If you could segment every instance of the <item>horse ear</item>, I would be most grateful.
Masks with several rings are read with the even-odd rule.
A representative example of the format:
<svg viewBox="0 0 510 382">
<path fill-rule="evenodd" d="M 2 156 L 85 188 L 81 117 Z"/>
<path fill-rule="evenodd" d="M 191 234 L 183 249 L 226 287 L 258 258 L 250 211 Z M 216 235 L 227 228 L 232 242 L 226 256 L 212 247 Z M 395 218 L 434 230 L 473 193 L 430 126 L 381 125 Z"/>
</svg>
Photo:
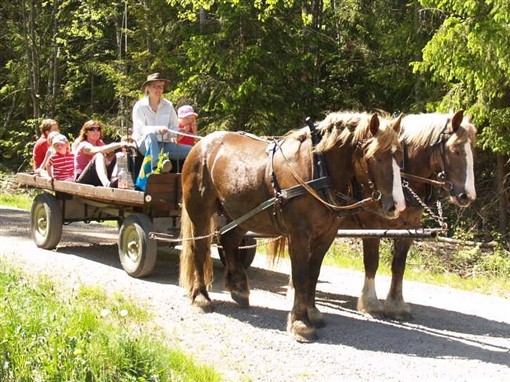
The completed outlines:
<svg viewBox="0 0 510 382">
<path fill-rule="evenodd" d="M 369 125 L 370 131 L 373 136 L 375 136 L 379 129 L 380 122 L 377 114 L 375 112 L 371 117 Z"/>
<path fill-rule="evenodd" d="M 458 131 L 457 130 L 461 125 L 464 115 L 464 110 L 458 110 L 454 115 L 452 119 L 452 131 L 454 132 Z"/>
<path fill-rule="evenodd" d="M 397 136 L 400 132 L 401 126 L 401 122 L 403 115 L 403 113 L 402 112 L 399 116 L 392 121 L 392 126 L 394 130 L 397 134 Z"/>
</svg>

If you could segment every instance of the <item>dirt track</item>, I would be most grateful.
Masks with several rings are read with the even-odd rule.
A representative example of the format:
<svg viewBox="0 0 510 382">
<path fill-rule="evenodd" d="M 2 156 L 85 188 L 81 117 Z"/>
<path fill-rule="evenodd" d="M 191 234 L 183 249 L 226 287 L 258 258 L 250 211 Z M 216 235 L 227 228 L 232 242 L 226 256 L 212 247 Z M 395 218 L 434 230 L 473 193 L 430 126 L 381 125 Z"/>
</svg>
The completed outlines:
<svg viewBox="0 0 510 382">
<path fill-rule="evenodd" d="M 145 279 L 130 278 L 120 267 L 116 244 L 116 229 L 97 225 L 74 224 L 64 227 L 64 236 L 57 251 L 39 250 L 29 238 L 29 213 L 0 207 L 1 256 L 8 261 L 19 264 L 29 272 L 44 273 L 67 286 L 98 284 L 110 291 L 121 291 L 144 304 L 155 313 L 155 319 L 166 330 L 170 342 L 214 367 L 232 381 L 340 381 L 383 381 L 502 381 L 510 380 L 510 300 L 409 282 L 404 282 L 404 297 L 411 304 L 415 318 L 411 323 L 367 318 L 355 312 L 356 298 L 362 286 L 362 273 L 324 267 L 318 285 L 319 306 L 327 321 L 327 327 L 319 330 L 320 341 L 311 345 L 293 342 L 285 330 L 286 317 L 291 305 L 284 295 L 289 265 L 282 263 L 273 269 L 265 268 L 265 256 L 258 255 L 249 273 L 252 289 L 250 309 L 240 309 L 222 289 L 222 270 L 219 261 L 215 261 L 216 280 L 211 296 L 216 302 L 216 313 L 203 314 L 190 307 L 184 291 L 177 286 L 178 252 L 166 251 L 159 256 L 154 274 Z M 381 277 L 376 281 L 380 297 L 384 297 L 389 285 L 389 279 Z"/>
</svg>

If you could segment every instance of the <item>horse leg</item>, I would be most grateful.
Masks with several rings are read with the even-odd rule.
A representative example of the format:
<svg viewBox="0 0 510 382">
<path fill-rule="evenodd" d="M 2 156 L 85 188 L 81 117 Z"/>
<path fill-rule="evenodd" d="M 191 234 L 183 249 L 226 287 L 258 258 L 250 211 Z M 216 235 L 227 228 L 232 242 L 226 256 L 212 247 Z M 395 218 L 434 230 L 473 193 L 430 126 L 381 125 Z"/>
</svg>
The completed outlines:
<svg viewBox="0 0 510 382">
<path fill-rule="evenodd" d="M 288 316 L 287 331 L 299 342 L 314 342 L 317 338 L 316 330 L 308 317 L 308 308 L 310 307 L 309 298 L 309 275 L 308 250 L 310 246 L 309 234 L 304 232 L 299 232 L 289 236 L 289 252 L 291 261 L 292 275 L 292 282 L 295 288 L 294 301 L 292 309 Z"/>
<path fill-rule="evenodd" d="M 220 240 L 224 251 L 224 259 L 226 264 L 225 283 L 226 290 L 230 291 L 233 300 L 243 307 L 249 307 L 249 284 L 245 269 L 240 254 L 239 245 L 245 233 L 236 229 L 228 232 L 222 236 Z"/>
<path fill-rule="evenodd" d="M 394 239 L 394 251 L 391 269 L 392 273 L 391 285 L 385 303 L 385 314 L 389 317 L 401 320 L 407 320 L 412 318 L 411 307 L 404 301 L 402 291 L 403 278 L 405 270 L 407 254 L 413 242 L 413 239 Z"/>
<path fill-rule="evenodd" d="M 195 281 L 190 296 L 194 305 L 200 308 L 205 312 L 209 312 L 213 311 L 213 306 L 208 293 L 212 280 L 206 280 L 210 277 L 206 276 L 210 268 L 212 268 L 212 263 L 210 249 L 210 243 L 208 239 L 196 240 L 195 247 L 195 253 L 194 260 L 196 272 Z M 207 264 L 211 261 L 211 265 Z"/>
<path fill-rule="evenodd" d="M 309 297 L 310 305 L 308 308 L 308 316 L 310 320 L 317 329 L 325 326 L 324 316 L 318 309 L 316 306 L 316 288 L 323 260 L 336 235 L 336 228 L 329 237 L 322 236 L 320 239 L 314 240 L 311 246 L 312 250 L 309 262 Z"/>
<path fill-rule="evenodd" d="M 365 272 L 365 276 L 364 283 L 361 294 L 357 302 L 357 309 L 358 311 L 375 317 L 381 315 L 384 311 L 383 303 L 378 299 L 375 287 L 375 278 L 379 263 L 379 251 L 380 239 L 376 238 L 371 238 L 369 239 L 363 239 L 363 256 Z"/>
</svg>

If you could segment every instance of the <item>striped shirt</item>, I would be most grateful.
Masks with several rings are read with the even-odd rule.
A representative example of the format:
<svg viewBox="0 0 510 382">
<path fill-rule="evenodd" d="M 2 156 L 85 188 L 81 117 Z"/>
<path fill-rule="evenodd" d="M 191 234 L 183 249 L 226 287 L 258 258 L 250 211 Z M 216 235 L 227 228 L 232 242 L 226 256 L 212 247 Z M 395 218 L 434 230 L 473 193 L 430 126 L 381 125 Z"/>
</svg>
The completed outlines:
<svg viewBox="0 0 510 382">
<path fill-rule="evenodd" d="M 53 170 L 53 178 L 57 180 L 63 180 L 74 181 L 74 154 L 70 153 L 63 155 L 57 152 L 50 156 L 48 162 L 48 166 L 51 166 Z"/>
</svg>

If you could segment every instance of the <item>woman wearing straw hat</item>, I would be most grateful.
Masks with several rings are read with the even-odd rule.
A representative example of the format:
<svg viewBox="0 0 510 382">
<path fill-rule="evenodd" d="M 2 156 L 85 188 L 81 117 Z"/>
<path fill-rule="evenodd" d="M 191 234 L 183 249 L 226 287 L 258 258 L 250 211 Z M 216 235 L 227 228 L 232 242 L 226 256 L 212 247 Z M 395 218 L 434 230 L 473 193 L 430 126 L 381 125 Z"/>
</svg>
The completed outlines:
<svg viewBox="0 0 510 382">
<path fill-rule="evenodd" d="M 160 151 L 167 152 L 170 159 L 179 160 L 185 159 L 192 147 L 178 144 L 174 131 L 178 131 L 178 118 L 172 102 L 162 97 L 165 89 L 170 83 L 170 81 L 161 77 L 159 73 L 153 73 L 148 76 L 146 81 L 143 83 L 142 88 L 146 95 L 145 97 L 136 102 L 133 108 L 133 130 L 132 137 L 137 143 L 140 152 L 145 155 L 149 150 L 151 157 L 151 164 L 153 169 L 157 168 Z M 168 170 L 171 165 L 170 161 L 168 164 L 163 163 L 163 171 Z"/>
</svg>

